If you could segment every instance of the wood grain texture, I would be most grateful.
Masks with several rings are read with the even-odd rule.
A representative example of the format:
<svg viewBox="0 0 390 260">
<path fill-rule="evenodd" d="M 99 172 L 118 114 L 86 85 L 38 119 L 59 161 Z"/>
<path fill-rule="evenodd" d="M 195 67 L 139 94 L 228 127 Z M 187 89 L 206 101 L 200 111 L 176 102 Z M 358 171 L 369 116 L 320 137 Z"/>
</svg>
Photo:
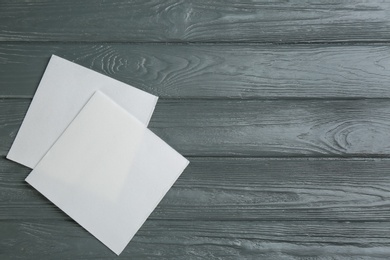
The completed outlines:
<svg viewBox="0 0 390 260">
<path fill-rule="evenodd" d="M 269 222 L 292 221 L 336 221 L 359 222 L 377 222 L 390 220 L 390 159 L 296 159 L 262 158 L 253 159 L 243 158 L 190 158 L 191 163 L 149 218 L 155 220 L 172 220 L 259 221 Z M 0 160 L 0 220 L 50 219 L 55 220 L 70 220 L 67 216 L 24 181 L 30 170 L 4 159 Z"/>
<path fill-rule="evenodd" d="M 390 3 L 381 0 L 331 1 L 284 1 L 276 0 L 270 1 L 258 0 L 254 1 L 246 0 L 237 2 L 233 0 L 224 1 L 212 0 L 169 0 L 165 1 L 151 0 L 130 0 L 101 1 L 97 2 L 92 0 L 82 1 L 73 0 L 65 1 L 56 0 L 26 1 L 3 0 L 0 4 L 0 41 L 80 41 L 171 42 L 259 42 L 335 42 L 358 41 L 390 41 L 390 22 L 388 18 Z"/>
<path fill-rule="evenodd" d="M 160 100 L 152 117 L 150 128 L 160 137 L 181 153 L 187 156 L 320 156 L 324 157 L 345 156 L 390 156 L 390 102 L 386 100 L 339 100 L 335 101 L 305 100 L 280 100 L 268 101 L 248 100 L 244 101 L 234 100 L 215 100 L 211 102 L 207 100 Z M 30 103 L 30 99 L 5 99 L 0 101 L 0 154 L 4 154 L 8 151 L 17 132 Z"/>
<path fill-rule="evenodd" d="M 247 46 L 233 45 L 164 45 L 106 44 L 4 44 L 0 45 L 0 78 L 1 86 L 0 97 L 32 97 L 51 55 L 56 54 L 99 72 L 164 98 L 238 98 L 242 99 L 297 98 L 390 98 L 390 47 L 386 45 L 347 46 L 339 45 L 291 45 L 287 46 L 251 45 Z"/>
<path fill-rule="evenodd" d="M 0 258 L 5 259 L 52 259 L 53 255 L 60 259 L 198 259 L 365 259 L 387 259 L 390 255 L 389 222 L 379 223 L 314 222 L 310 223 L 300 222 L 278 222 L 212 221 L 182 221 L 178 222 L 166 221 L 152 221 L 148 220 L 119 257 L 115 255 L 101 243 L 72 221 L 40 221 L 0 222 Z"/>
<path fill-rule="evenodd" d="M 313 0 L 225 0 L 114 0 L 110 1 L 0 0 L 0 259 L 112 259 L 347 259 L 390 259 L 390 6 L 390 2 L 379 0 Z M 5 159 L 5 155 L 15 137 L 51 54 L 55 54 L 161 97 L 150 125 L 151 129 L 181 153 L 189 157 L 191 163 L 119 258 L 24 181 L 31 170 Z"/>
</svg>

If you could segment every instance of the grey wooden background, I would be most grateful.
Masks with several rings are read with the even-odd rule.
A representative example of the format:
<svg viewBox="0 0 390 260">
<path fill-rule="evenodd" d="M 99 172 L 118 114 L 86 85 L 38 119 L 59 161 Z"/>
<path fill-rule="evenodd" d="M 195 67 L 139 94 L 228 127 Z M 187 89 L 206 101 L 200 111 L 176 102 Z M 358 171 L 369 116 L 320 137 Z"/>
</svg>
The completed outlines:
<svg viewBox="0 0 390 260">
<path fill-rule="evenodd" d="M 337 1 L 273 0 L 160 0 L 114 1 L 42 0 L 38 1 L 0 0 L 0 259 L 390 259 L 390 1 L 341 0 Z M 161 97 L 150 125 L 153 131 L 191 160 L 190 165 L 121 255 L 117 257 L 109 250 L 23 181 L 30 170 L 4 158 L 18 130 L 50 56 L 53 53 Z"/>
</svg>

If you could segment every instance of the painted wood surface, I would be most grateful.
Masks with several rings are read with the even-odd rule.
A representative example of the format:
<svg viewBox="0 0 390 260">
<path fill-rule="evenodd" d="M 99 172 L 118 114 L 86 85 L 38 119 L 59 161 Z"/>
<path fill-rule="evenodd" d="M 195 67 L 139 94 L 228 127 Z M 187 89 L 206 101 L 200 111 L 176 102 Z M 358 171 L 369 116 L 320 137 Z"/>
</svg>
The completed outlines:
<svg viewBox="0 0 390 260">
<path fill-rule="evenodd" d="M 241 1 L 227 0 L 223 1 L 215 0 L 136 0 L 132 1 L 118 0 L 110 1 L 44 0 L 38 1 L 2 0 L 0 4 L 0 41 L 94 41 L 105 42 L 109 41 L 132 42 L 256 42 L 274 43 L 295 42 L 311 42 L 386 41 L 390 40 L 390 21 L 388 17 L 390 10 L 390 3 L 382 0 L 358 0 L 354 1 L 344 0 L 310 1 L 306 0 L 282 1 L 247 0 Z"/>
<path fill-rule="evenodd" d="M 390 259 L 390 24 L 390 2 L 380 0 L 302 1 L 256 0 L 252 1 L 180 0 L 48 1 L 0 0 L 0 259 L 99 259 Z M 4 158 L 15 137 L 51 54 L 55 54 L 161 97 L 150 125 L 153 131 L 190 159 L 191 163 L 119 258 L 23 181 L 31 170 Z"/>
<path fill-rule="evenodd" d="M 286 46 L 274 45 L 168 45 L 142 44 L 64 44 L 60 43 L 36 44 L 4 44 L 0 45 L 0 79 L 2 86 L 0 97 L 32 97 L 52 53 L 164 98 L 229 98 L 252 99 L 283 98 L 390 98 L 390 45 L 290 45 Z"/>
<path fill-rule="evenodd" d="M 186 156 L 317 156 L 331 157 L 340 156 L 355 156 L 362 157 L 369 156 L 390 157 L 390 102 L 384 99 L 380 100 L 274 100 L 270 101 L 258 100 L 190 100 L 159 100 L 149 126 L 159 136 L 173 147 Z M 8 151 L 24 117 L 30 103 L 30 99 L 2 99 L 0 103 L 0 133 L 3 138 L 0 141 L 0 154 L 4 154 Z"/>
<path fill-rule="evenodd" d="M 270 222 L 253 221 L 249 223 L 240 221 L 158 221 L 148 220 L 143 226 L 121 255 L 117 257 L 98 241 L 72 221 L 36 221 L 26 220 L 18 222 L 0 222 L 0 258 L 5 259 L 53 259 L 54 255 L 63 259 L 180 259 L 226 259 L 230 260 L 245 259 L 386 259 L 390 253 L 389 247 L 390 243 L 388 236 L 390 230 L 388 223 L 376 222 L 359 223 L 337 222 L 282 222 L 278 221 Z"/>
</svg>

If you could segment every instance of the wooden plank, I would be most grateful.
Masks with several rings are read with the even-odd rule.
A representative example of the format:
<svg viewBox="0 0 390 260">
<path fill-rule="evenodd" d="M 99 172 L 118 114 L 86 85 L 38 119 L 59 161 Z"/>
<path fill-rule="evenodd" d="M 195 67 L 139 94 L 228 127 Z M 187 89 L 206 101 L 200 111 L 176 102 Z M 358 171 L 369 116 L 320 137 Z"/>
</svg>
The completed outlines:
<svg viewBox="0 0 390 260">
<path fill-rule="evenodd" d="M 102 244 L 75 223 L 70 221 L 22 221 L 20 222 L 0 222 L 0 258 L 5 259 L 52 259 L 53 254 L 59 259 L 127 259 L 131 258 L 142 259 L 288 259 L 384 259 L 390 257 L 390 232 L 389 223 L 348 223 L 316 222 L 312 223 L 298 222 L 252 222 L 240 221 L 236 222 L 214 221 L 147 221 L 118 258 Z"/>
<path fill-rule="evenodd" d="M 191 163 L 149 218 L 155 220 L 198 220 L 239 221 L 328 221 L 373 222 L 388 221 L 390 217 L 390 173 L 389 175 L 390 159 L 301 159 L 259 158 L 255 159 L 235 158 L 190 158 Z M 70 219 L 24 181 L 30 170 L 2 158 L 0 162 L 0 220 L 50 219 L 65 220 Z"/>
<path fill-rule="evenodd" d="M 240 98 L 244 99 L 287 98 L 390 98 L 390 45 L 349 46 L 337 45 L 291 45 L 287 46 L 269 45 L 164 45 L 102 44 L 4 44 L 0 45 L 0 78 L 1 85 L 0 97 L 32 97 L 52 53 L 56 54 L 99 72 L 162 97 L 185 98 Z"/>
<path fill-rule="evenodd" d="M 248 0 L 238 1 L 198 0 L 168 1 L 146 0 L 127 1 L 123 0 L 107 1 L 80 1 L 74 0 L 62 1 L 58 0 L 26 1 L 3 0 L 0 4 L 0 41 L 83 41 L 182 42 L 275 42 L 335 42 L 358 41 L 390 41 L 390 22 L 388 18 L 390 3 L 380 0 L 358 0 L 354 1 L 342 0 L 336 2 L 331 0 L 320 1 L 254 1 Z"/>
<path fill-rule="evenodd" d="M 150 124 L 151 129 L 164 140 L 183 154 L 187 156 L 320 156 L 324 157 L 335 156 L 390 156 L 390 102 L 386 100 L 340 100 L 334 101 L 306 100 L 282 100 L 268 101 L 248 100 L 244 101 L 236 100 L 215 100 L 211 102 L 207 100 L 161 100 L 157 105 Z M 6 154 L 10 147 L 30 103 L 30 99 L 5 99 L 0 101 L 0 154 Z"/>
</svg>

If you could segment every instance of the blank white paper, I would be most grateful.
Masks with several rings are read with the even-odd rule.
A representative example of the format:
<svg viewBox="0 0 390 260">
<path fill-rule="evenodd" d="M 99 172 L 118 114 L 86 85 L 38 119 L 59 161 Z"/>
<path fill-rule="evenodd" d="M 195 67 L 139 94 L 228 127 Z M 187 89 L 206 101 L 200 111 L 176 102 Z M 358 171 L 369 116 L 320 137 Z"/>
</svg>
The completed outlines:
<svg viewBox="0 0 390 260">
<path fill-rule="evenodd" d="M 157 101 L 157 97 L 111 78 L 66 60 L 57 56 L 53 55 L 41 80 L 27 113 L 11 148 L 7 156 L 8 159 L 15 161 L 28 167 L 33 168 L 50 148 L 90 98 L 96 90 L 100 90 L 133 115 L 146 125 L 148 124 L 155 107 Z"/>
<path fill-rule="evenodd" d="M 101 92 L 97 92 L 90 100 L 25 180 L 113 251 L 119 255 L 163 197 L 190 162 L 153 133 L 141 122 Z"/>
</svg>

